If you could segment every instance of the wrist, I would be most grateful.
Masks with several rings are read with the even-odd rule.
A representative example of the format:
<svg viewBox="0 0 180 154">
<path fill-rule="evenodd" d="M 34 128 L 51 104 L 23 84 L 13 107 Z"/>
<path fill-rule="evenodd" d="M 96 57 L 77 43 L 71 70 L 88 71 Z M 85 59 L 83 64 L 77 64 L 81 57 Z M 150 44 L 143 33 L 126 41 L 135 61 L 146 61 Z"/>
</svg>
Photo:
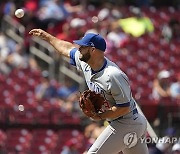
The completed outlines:
<svg viewBox="0 0 180 154">
<path fill-rule="evenodd" d="M 92 119 L 97 120 L 103 120 L 100 114 L 98 113 L 94 113 L 91 117 Z"/>
</svg>

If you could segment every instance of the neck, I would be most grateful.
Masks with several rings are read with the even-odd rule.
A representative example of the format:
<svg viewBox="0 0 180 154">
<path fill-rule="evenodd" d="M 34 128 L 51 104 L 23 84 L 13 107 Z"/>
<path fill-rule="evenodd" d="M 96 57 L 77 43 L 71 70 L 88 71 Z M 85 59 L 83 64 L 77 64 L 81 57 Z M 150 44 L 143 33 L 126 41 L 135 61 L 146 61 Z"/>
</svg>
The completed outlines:
<svg viewBox="0 0 180 154">
<path fill-rule="evenodd" d="M 93 58 L 93 60 L 88 62 L 88 63 L 93 70 L 96 71 L 100 70 L 103 66 L 104 64 L 105 59 L 103 55 L 102 57 Z"/>
</svg>

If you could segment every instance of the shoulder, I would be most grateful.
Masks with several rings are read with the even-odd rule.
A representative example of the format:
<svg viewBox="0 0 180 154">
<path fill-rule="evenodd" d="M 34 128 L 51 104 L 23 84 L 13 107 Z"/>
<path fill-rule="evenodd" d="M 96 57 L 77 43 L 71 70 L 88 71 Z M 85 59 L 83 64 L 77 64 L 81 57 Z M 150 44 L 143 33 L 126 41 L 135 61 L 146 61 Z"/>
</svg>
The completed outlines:
<svg viewBox="0 0 180 154">
<path fill-rule="evenodd" d="M 123 76 L 124 72 L 113 62 L 109 60 L 107 60 L 107 66 L 105 70 L 105 73 L 111 78 Z"/>
</svg>

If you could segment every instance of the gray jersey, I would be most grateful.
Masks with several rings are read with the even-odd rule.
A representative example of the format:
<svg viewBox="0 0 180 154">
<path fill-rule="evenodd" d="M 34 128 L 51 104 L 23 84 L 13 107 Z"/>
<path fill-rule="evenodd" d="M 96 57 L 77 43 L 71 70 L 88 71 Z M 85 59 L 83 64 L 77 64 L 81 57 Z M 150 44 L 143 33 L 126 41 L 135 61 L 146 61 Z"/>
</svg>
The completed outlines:
<svg viewBox="0 0 180 154">
<path fill-rule="evenodd" d="M 98 93 L 102 93 L 106 99 L 108 103 L 103 106 L 103 110 L 107 110 L 113 106 L 124 107 L 130 107 L 131 112 L 121 117 L 113 119 L 106 119 L 111 122 L 99 136 L 88 151 L 87 154 L 115 154 L 121 151 L 125 154 L 138 154 L 142 153 L 144 154 L 148 154 L 148 149 L 146 144 L 141 142 L 140 138 L 145 134 L 146 130 L 146 121 L 145 117 L 138 113 L 136 108 L 135 101 L 132 96 L 128 78 L 124 72 L 113 62 L 106 58 L 103 67 L 98 71 L 93 71 L 88 64 L 80 60 L 79 57 L 80 52 L 76 49 L 72 49 L 70 53 L 71 63 L 77 67 L 77 69 L 82 71 L 85 77 L 85 79 L 89 89 Z"/>
<path fill-rule="evenodd" d="M 124 107 L 125 107 L 129 106 L 131 111 L 136 108 L 135 101 L 134 99 L 133 99 L 129 83 L 129 80 L 125 73 L 114 63 L 108 59 L 106 58 L 103 66 L 100 70 L 96 72 L 92 70 L 88 64 L 80 60 L 79 57 L 80 52 L 76 49 L 71 50 L 71 64 L 76 65 L 77 69 L 82 71 L 85 77 L 86 82 L 89 89 L 98 93 L 102 93 L 106 99 L 109 104 L 104 105 L 102 110 L 107 110 L 113 106 Z M 113 119 L 109 119 L 107 120 L 111 120 Z"/>
</svg>

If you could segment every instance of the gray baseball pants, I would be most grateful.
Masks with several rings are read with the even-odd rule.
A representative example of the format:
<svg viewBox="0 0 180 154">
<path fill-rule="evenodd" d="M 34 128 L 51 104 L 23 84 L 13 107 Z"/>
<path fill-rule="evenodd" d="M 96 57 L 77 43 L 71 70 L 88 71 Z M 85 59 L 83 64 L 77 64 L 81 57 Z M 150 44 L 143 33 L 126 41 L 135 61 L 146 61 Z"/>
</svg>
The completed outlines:
<svg viewBox="0 0 180 154">
<path fill-rule="evenodd" d="M 117 120 L 111 122 L 100 135 L 91 147 L 87 153 L 88 154 L 117 154 L 121 151 L 125 154 L 148 154 L 148 149 L 146 143 L 142 143 L 140 138 L 143 137 L 146 132 L 147 126 L 146 120 L 145 117 L 138 113 L 134 114 L 130 113 L 126 115 L 121 119 L 117 119 Z"/>
</svg>

